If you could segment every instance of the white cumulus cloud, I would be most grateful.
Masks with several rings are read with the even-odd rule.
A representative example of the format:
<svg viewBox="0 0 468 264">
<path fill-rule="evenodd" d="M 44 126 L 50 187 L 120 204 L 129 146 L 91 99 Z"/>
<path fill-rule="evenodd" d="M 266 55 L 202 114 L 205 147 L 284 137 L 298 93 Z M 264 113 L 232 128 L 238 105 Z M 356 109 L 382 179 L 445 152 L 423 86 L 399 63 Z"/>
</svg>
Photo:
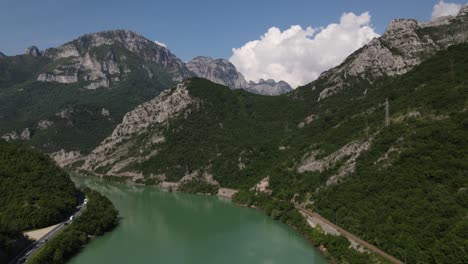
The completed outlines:
<svg viewBox="0 0 468 264">
<path fill-rule="evenodd" d="M 158 45 L 163 47 L 166 48 L 167 48 L 167 45 L 165 43 L 155 40 L 154 42 Z"/>
<path fill-rule="evenodd" d="M 233 54 L 230 60 L 248 80 L 258 81 L 260 78 L 265 79 L 284 80 L 294 87 L 308 83 L 316 79 L 324 71 L 339 64 L 354 51 L 366 44 L 374 38 L 379 36 L 371 25 L 371 15 L 367 12 L 358 15 L 351 13 L 344 13 L 341 17 L 340 22 L 317 28 L 311 27 L 303 28 L 299 25 L 295 25 L 284 31 L 272 26 L 260 39 L 251 41 L 239 48 L 232 48 Z"/>
<path fill-rule="evenodd" d="M 433 6 L 432 17 L 433 20 L 440 17 L 452 15 L 457 15 L 462 6 L 461 4 L 451 3 L 446 2 L 442 0 L 440 2 Z"/>
</svg>

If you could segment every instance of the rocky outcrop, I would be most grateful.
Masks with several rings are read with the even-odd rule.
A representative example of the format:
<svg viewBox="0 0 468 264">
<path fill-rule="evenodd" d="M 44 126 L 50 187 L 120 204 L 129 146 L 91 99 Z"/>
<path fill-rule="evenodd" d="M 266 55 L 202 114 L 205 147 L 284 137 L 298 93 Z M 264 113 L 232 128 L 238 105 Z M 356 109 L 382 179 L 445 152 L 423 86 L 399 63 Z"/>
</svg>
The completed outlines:
<svg viewBox="0 0 468 264">
<path fill-rule="evenodd" d="M 341 162 L 342 163 L 335 174 L 329 177 L 326 183 L 327 185 L 334 184 L 346 176 L 354 172 L 357 158 L 365 151 L 366 151 L 370 148 L 373 138 L 371 138 L 363 142 L 355 141 L 347 144 L 338 150 L 332 153 L 325 157 L 319 159 L 316 157 L 320 155 L 320 151 L 316 150 L 309 153 L 307 157 L 303 159 L 297 170 L 299 173 L 310 172 L 322 172 L 326 170 L 331 169 Z"/>
<path fill-rule="evenodd" d="M 39 50 L 37 46 L 32 46 L 28 47 L 25 51 L 25 54 L 28 55 L 35 57 L 37 57 L 42 56 L 42 52 Z"/>
<path fill-rule="evenodd" d="M 4 53 L 0 52 L 0 58 L 8 57 L 4 54 Z"/>
<path fill-rule="evenodd" d="M 266 194 L 271 195 L 272 191 L 273 190 L 269 189 L 269 181 L 270 179 L 268 175 L 267 177 L 263 178 L 260 182 L 250 189 L 250 191 L 252 191 L 256 193 L 262 193 Z"/>
<path fill-rule="evenodd" d="M 45 120 L 40 120 L 37 125 L 37 128 L 40 130 L 44 130 L 52 126 L 54 123 L 53 121 Z"/>
<path fill-rule="evenodd" d="M 81 159 L 82 155 L 79 151 L 68 151 L 68 152 L 63 149 L 59 150 L 61 151 L 55 152 L 50 154 L 50 157 L 62 168 L 66 166 L 74 163 Z"/>
<path fill-rule="evenodd" d="M 64 71 L 57 70 L 53 72 L 55 73 L 42 73 L 38 76 L 37 80 L 43 82 L 54 82 L 67 84 L 70 83 L 74 83 L 78 82 L 78 76 L 76 72 L 70 75 L 63 72 Z"/>
<path fill-rule="evenodd" d="M 293 90 L 289 84 L 284 81 L 275 82 L 274 80 L 270 79 L 266 80 L 260 79 L 258 83 L 256 83 L 252 81 L 249 82 L 249 86 L 246 90 L 251 92 L 254 93 L 264 95 L 271 95 L 269 96 L 284 94 Z"/>
<path fill-rule="evenodd" d="M 104 116 L 109 116 L 110 114 L 109 110 L 105 108 L 102 108 L 101 111 L 101 115 Z"/>
<path fill-rule="evenodd" d="M 236 68 L 232 63 L 224 59 L 213 59 L 209 57 L 197 57 L 187 63 L 187 67 L 195 76 L 207 79 L 213 82 L 227 86 L 233 89 L 243 89 L 250 92 L 263 95 L 278 95 L 286 93 L 292 90 L 289 84 L 283 81 L 277 82 L 271 79 L 267 80 L 260 79 L 258 83 L 251 81 L 248 84 L 244 77 Z"/>
<path fill-rule="evenodd" d="M 231 88 L 240 89 L 244 89 L 248 87 L 248 85 L 245 79 L 241 73 L 237 71 L 236 67 L 231 63 L 224 59 L 213 59 L 209 57 L 204 57 L 200 56 L 193 59 L 186 64 L 187 68 L 192 72 L 198 77 L 207 79 L 213 82 L 227 86 Z"/>
<path fill-rule="evenodd" d="M 413 19 L 397 19 L 392 21 L 382 36 L 374 39 L 366 45 L 352 54 L 340 65 L 322 74 L 317 81 L 322 84 L 323 89 L 318 99 L 319 101 L 338 92 L 351 84 L 353 78 L 370 82 L 384 76 L 391 76 L 404 74 L 438 51 L 446 48 L 451 45 L 462 43 L 468 41 L 468 9 L 465 5 L 456 17 L 445 17 L 434 21 L 423 23 Z"/>
<path fill-rule="evenodd" d="M 84 88 L 91 89 L 96 89 L 102 87 L 111 87 L 113 83 L 118 83 L 123 79 L 132 71 L 125 55 L 116 56 L 116 50 L 124 49 L 132 53 L 136 57 L 140 58 L 143 62 L 154 63 L 174 76 L 174 80 L 180 81 L 192 75 L 181 60 L 171 53 L 168 49 L 153 42 L 132 31 L 124 30 L 115 30 L 95 33 L 87 34 L 56 48 L 47 49 L 43 55 L 56 61 L 55 66 L 52 70 L 40 74 L 37 80 L 45 82 L 74 83 L 81 81 L 89 82 Z M 151 78 L 153 74 L 151 71 L 147 73 Z"/>
<path fill-rule="evenodd" d="M 172 118 L 184 113 L 187 107 L 197 100 L 191 97 L 186 87 L 187 82 L 179 84 L 175 89 L 163 92 L 157 97 L 152 100 L 140 105 L 124 116 L 122 121 L 114 130 L 110 136 L 106 138 L 103 142 L 86 157 L 82 168 L 90 171 L 100 167 L 109 167 L 109 173 L 115 175 L 128 164 L 136 161 L 140 162 L 146 160 L 152 156 L 157 154 L 157 145 L 165 141 L 164 137 L 157 130 L 158 125 L 166 128 L 165 124 Z M 142 135 L 150 129 L 157 129 L 149 134 L 143 143 L 134 144 L 138 135 Z M 139 147 L 138 151 L 129 155 L 131 150 L 129 150 L 137 144 Z"/>
<path fill-rule="evenodd" d="M 31 130 L 28 128 L 24 128 L 19 134 L 17 131 L 13 131 L 9 133 L 4 134 L 1 138 L 6 141 L 10 141 L 21 140 L 27 141 L 31 139 L 31 134 L 32 136 Z"/>
<path fill-rule="evenodd" d="M 304 128 L 304 126 L 309 124 L 316 120 L 318 117 L 317 115 L 313 114 L 308 116 L 303 120 L 305 121 L 303 121 L 298 124 L 298 128 Z"/>
</svg>

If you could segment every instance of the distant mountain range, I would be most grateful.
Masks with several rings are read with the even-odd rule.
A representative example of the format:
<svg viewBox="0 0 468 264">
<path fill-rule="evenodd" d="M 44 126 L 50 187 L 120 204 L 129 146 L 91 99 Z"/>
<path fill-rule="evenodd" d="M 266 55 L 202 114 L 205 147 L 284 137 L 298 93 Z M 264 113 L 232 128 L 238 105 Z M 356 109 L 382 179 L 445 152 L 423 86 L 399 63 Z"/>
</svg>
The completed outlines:
<svg viewBox="0 0 468 264">
<path fill-rule="evenodd" d="M 108 88 L 117 83 L 131 71 L 125 63 L 126 57 L 116 58 L 113 51 L 109 51 L 105 54 L 97 54 L 95 49 L 106 45 L 112 45 L 130 51 L 144 61 L 156 63 L 173 75 L 173 81 L 179 81 L 191 77 L 198 77 L 205 78 L 217 83 L 236 89 L 244 89 L 254 93 L 269 95 L 278 95 L 293 90 L 286 82 L 282 81 L 278 83 L 272 80 L 262 81 L 258 83 L 252 82 L 247 83 L 241 73 L 237 71 L 234 65 L 225 59 L 214 59 L 207 57 L 197 57 L 185 64 L 166 48 L 134 32 L 126 30 L 114 30 L 87 34 L 56 48 L 51 48 L 42 52 L 35 46 L 28 47 L 24 54 L 36 57 L 43 56 L 54 60 L 55 64 L 39 74 L 36 80 L 45 82 L 74 83 L 81 81 L 90 81 L 85 89 L 93 89 L 104 87 Z M 148 74 L 151 78 L 152 73 L 148 70 Z"/>
<path fill-rule="evenodd" d="M 292 91 L 290 85 L 283 81 L 277 82 L 273 80 L 268 80 L 266 81 L 262 79 L 257 83 L 252 81 L 247 82 L 241 73 L 237 71 L 234 65 L 225 59 L 214 59 L 207 57 L 197 57 L 186 64 L 189 70 L 194 73 L 195 76 L 207 79 L 219 84 L 234 88 L 241 89 L 257 94 L 268 95 L 280 95 Z"/>
</svg>

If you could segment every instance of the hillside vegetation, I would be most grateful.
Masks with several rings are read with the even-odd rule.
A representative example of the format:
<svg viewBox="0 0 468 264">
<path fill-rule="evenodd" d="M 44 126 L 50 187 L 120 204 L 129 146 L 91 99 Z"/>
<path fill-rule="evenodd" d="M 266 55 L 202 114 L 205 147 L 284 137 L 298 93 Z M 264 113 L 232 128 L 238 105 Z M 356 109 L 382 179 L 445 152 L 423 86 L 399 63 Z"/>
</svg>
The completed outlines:
<svg viewBox="0 0 468 264">
<path fill-rule="evenodd" d="M 78 193 L 73 183 L 62 169 L 58 168 L 51 159 L 43 154 L 24 145 L 7 143 L 0 139 L 0 248 L 10 255 L 17 251 L 24 244 L 21 231 L 48 226 L 61 221 L 73 211 L 78 202 L 77 197 Z"/>
<path fill-rule="evenodd" d="M 120 121 L 124 114 L 139 104 L 156 96 L 163 90 L 174 84 L 170 74 L 155 63 L 147 62 L 142 62 L 138 56 L 126 49 L 117 46 L 105 45 L 94 49 L 90 53 L 99 58 L 110 52 L 118 57 L 125 57 L 126 66 L 131 70 L 121 82 L 114 84 L 109 88 L 88 89 L 84 88 L 89 82 L 81 80 L 75 83 L 65 84 L 50 82 L 40 82 L 36 80 L 38 73 L 53 69 L 57 63 L 64 65 L 73 63 L 61 60 L 57 62 L 44 57 L 35 57 L 28 55 L 20 55 L 12 57 L 4 57 L 0 61 L 0 136 L 16 131 L 19 135 L 27 127 L 30 133 L 29 143 L 46 152 L 54 152 L 63 148 L 69 151 L 75 150 L 87 153 L 106 137 Z M 48 125 L 44 127 L 39 126 L 41 121 L 47 121 Z"/>
<path fill-rule="evenodd" d="M 118 213 L 109 199 L 95 191 L 87 190 L 86 195 L 89 200 L 85 211 L 78 217 L 63 231 L 51 240 L 30 259 L 28 263 L 37 264 L 63 264 L 82 249 L 83 246 L 89 241 L 91 237 L 99 236 L 115 228 L 118 223 Z"/>
<path fill-rule="evenodd" d="M 318 100 L 322 88 L 320 80 L 284 96 L 266 97 L 229 89 L 201 79 L 191 79 L 187 88 L 192 96 L 200 101 L 200 105 L 192 105 L 188 115 L 182 115 L 166 124 L 155 126 L 148 133 L 163 133 L 165 141 L 156 146 L 157 154 L 146 161 L 132 163 L 122 170 L 142 172 L 146 176 L 163 174 L 170 180 L 175 181 L 195 171 L 207 171 L 223 186 L 238 188 L 253 201 L 256 195 L 248 190 L 262 179 L 269 176 L 269 188 L 272 192 L 270 199 L 260 199 L 257 205 L 264 208 L 271 207 L 268 201 L 290 201 L 293 197 L 298 202 L 306 205 L 399 258 L 410 262 L 443 263 L 460 263 L 467 258 L 466 229 L 468 172 L 468 121 L 467 117 L 468 101 L 468 44 L 461 44 L 440 52 L 405 75 L 397 77 L 383 77 L 372 84 L 356 79 L 349 79 L 349 88 L 323 100 Z M 312 160 L 321 163 L 320 169 L 309 167 Z M 146 135 L 138 138 L 141 145 L 145 144 Z M 385 117 L 387 99 L 389 112 L 388 121 Z"/>
</svg>

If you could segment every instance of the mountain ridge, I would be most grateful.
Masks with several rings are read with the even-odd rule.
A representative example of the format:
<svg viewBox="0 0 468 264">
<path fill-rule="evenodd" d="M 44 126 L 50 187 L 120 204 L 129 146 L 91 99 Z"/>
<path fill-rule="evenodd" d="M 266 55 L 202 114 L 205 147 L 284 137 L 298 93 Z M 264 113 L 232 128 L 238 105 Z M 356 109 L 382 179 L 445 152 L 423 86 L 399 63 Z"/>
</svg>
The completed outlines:
<svg viewBox="0 0 468 264">
<path fill-rule="evenodd" d="M 384 76 L 389 76 L 400 75 L 407 72 L 438 51 L 446 48 L 451 45 L 466 42 L 468 39 L 468 5 L 462 8 L 456 16 L 451 16 L 440 18 L 436 21 L 420 22 L 414 19 L 396 19 L 391 22 L 382 36 L 374 39 L 350 55 L 339 65 L 322 73 L 316 81 L 311 84 L 319 83 L 323 86 L 317 99 L 320 101 L 349 87 L 348 83 L 355 81 L 361 81 L 372 82 Z"/>
<path fill-rule="evenodd" d="M 244 77 L 236 68 L 232 63 L 225 59 L 214 59 L 210 57 L 203 56 L 199 56 L 186 63 L 187 67 L 198 77 L 207 79 L 216 83 L 230 87 L 234 89 L 243 89 L 250 92 L 263 95 L 280 95 L 289 92 L 293 90 L 288 83 L 282 81 L 276 82 L 273 80 L 264 80 L 262 79 L 258 82 L 251 81 L 247 82 Z"/>
</svg>

